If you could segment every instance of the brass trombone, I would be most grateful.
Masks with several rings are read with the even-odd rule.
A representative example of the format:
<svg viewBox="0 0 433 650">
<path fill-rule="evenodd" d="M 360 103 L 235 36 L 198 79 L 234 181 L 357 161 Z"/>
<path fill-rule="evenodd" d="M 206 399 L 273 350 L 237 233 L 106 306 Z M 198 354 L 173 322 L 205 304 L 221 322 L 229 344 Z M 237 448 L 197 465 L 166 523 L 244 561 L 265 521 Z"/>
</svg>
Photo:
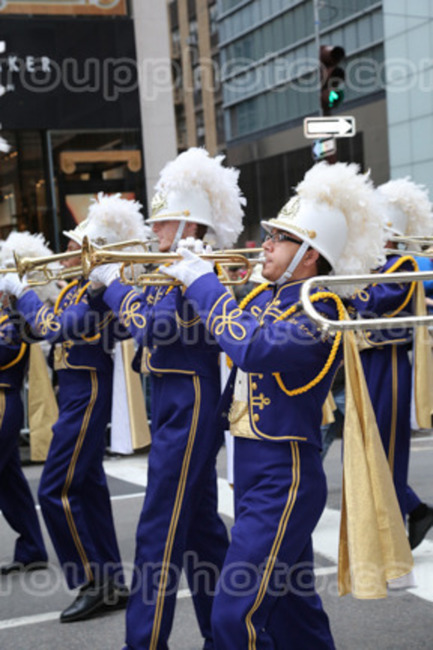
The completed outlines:
<svg viewBox="0 0 433 650">
<path fill-rule="evenodd" d="M 82 266 L 84 278 L 88 278 L 92 269 L 99 265 L 114 263 L 122 264 L 121 273 L 121 279 L 124 284 L 143 286 L 155 286 L 180 285 L 180 282 L 157 271 L 148 272 L 135 277 L 133 264 L 152 265 L 160 265 L 179 261 L 183 258 L 178 253 L 143 252 L 117 252 L 110 250 L 102 250 L 95 247 L 91 244 L 87 237 L 84 237 L 82 247 Z M 250 259 L 245 255 L 238 252 L 238 250 L 258 251 L 262 249 L 239 249 L 235 250 L 218 251 L 207 254 L 201 254 L 200 258 L 224 265 L 238 264 L 246 267 L 245 277 L 238 280 L 223 280 L 221 284 L 233 286 L 244 284 L 248 280 L 253 268 Z M 127 278 L 124 271 L 126 267 L 131 267 L 131 277 Z"/>
<path fill-rule="evenodd" d="M 367 319 L 347 319 L 336 321 L 326 318 L 316 310 L 310 299 L 311 290 L 315 287 L 320 286 L 331 289 L 334 285 L 361 284 L 366 285 L 382 283 L 402 283 L 421 282 L 433 279 L 433 272 L 429 271 L 422 272 L 382 273 L 373 274 L 336 276 L 317 276 L 307 279 L 303 284 L 301 290 L 301 302 L 306 315 L 324 332 L 334 333 L 340 331 L 389 329 L 397 326 L 401 328 L 433 325 L 433 315 L 407 316 L 390 318 L 382 317 Z"/>
</svg>

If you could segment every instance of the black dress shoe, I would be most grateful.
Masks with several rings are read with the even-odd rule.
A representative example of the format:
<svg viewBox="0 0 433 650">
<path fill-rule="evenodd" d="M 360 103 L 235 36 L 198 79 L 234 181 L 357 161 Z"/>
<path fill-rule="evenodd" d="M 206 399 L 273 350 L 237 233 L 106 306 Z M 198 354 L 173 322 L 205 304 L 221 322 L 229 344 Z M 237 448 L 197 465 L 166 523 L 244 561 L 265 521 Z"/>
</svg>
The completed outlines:
<svg viewBox="0 0 433 650">
<path fill-rule="evenodd" d="M 44 570 L 48 568 L 48 563 L 45 561 L 41 561 L 26 563 L 15 561 L 8 564 L 0 566 L 0 576 L 6 576 L 13 573 L 25 572 L 29 572 L 39 570 Z"/>
<path fill-rule="evenodd" d="M 129 598 L 129 589 L 124 585 L 115 585 L 111 593 L 109 598 L 104 604 L 104 609 L 109 610 L 118 610 L 126 608 Z"/>
<path fill-rule="evenodd" d="M 414 515 L 410 514 L 408 528 L 409 536 L 409 542 L 412 550 L 416 548 L 423 540 L 428 531 L 433 525 L 433 508 L 425 504 L 420 504 L 424 506 L 421 516 Z"/>
<path fill-rule="evenodd" d="M 113 581 L 109 580 L 98 586 L 92 582 L 82 587 L 78 595 L 72 604 L 63 611 L 60 616 L 60 622 L 65 623 L 85 620 L 106 610 L 120 609 L 125 607 L 129 596 L 129 592 L 127 588 L 120 585 L 116 585 Z"/>
</svg>

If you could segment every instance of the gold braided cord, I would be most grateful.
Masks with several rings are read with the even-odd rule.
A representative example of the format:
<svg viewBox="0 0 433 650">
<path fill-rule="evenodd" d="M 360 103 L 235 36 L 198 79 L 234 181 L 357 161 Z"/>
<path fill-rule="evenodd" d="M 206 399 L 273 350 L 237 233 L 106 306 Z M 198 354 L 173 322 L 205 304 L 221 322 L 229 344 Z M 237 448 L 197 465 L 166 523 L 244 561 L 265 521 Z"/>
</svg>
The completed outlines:
<svg viewBox="0 0 433 650">
<path fill-rule="evenodd" d="M 243 298 L 239 305 L 240 310 L 244 310 L 248 305 L 248 304 L 269 287 L 269 283 L 263 283 L 254 289 L 248 294 Z"/>
<path fill-rule="evenodd" d="M 87 282 L 87 283 L 83 285 L 83 287 L 79 290 L 75 299 L 75 304 L 78 304 L 83 297 L 89 286 L 90 286 L 91 282 Z"/>
<path fill-rule="evenodd" d="M 0 371 L 4 371 L 14 366 L 20 362 L 24 355 L 27 349 L 27 344 L 23 342 L 20 347 L 17 357 L 5 365 L 1 367 L 0 366 Z"/>
<path fill-rule="evenodd" d="M 61 290 L 56 300 L 56 302 L 53 309 L 55 315 L 57 315 L 60 308 L 60 305 L 63 299 L 70 289 L 74 287 L 74 286 L 78 284 L 78 280 L 73 280 Z"/>
<path fill-rule="evenodd" d="M 399 260 L 390 267 L 385 273 L 389 274 L 394 272 L 400 268 L 405 262 L 411 262 L 414 267 L 414 271 L 419 271 L 418 265 L 415 259 L 411 256 L 401 256 Z M 416 287 L 417 282 L 412 282 L 410 288 L 406 297 L 402 304 L 394 311 L 390 314 L 385 314 L 385 316 L 391 318 L 395 316 L 405 308 L 410 301 L 412 297 Z"/>
<path fill-rule="evenodd" d="M 19 363 L 23 357 L 26 351 L 27 347 L 26 343 L 22 342 L 17 357 L 8 363 L 1 367 L 0 368 L 0 372 L 8 369 Z M 7 321 L 9 318 L 9 314 L 5 314 L 0 317 L 0 325 Z"/>
<path fill-rule="evenodd" d="M 327 374 L 335 360 L 342 337 L 342 332 L 338 332 L 335 337 L 329 356 L 324 366 L 319 374 L 307 384 L 301 387 L 291 390 L 287 389 L 282 381 L 280 373 L 273 373 L 279 386 L 284 393 L 291 397 L 300 395 L 306 392 L 318 384 Z M 323 299 L 330 298 L 334 300 L 336 304 L 338 316 L 338 320 L 343 320 L 345 316 L 345 308 L 341 299 L 336 295 L 327 291 L 322 291 L 313 295 L 310 299 L 313 303 Z M 286 319 L 294 313 L 298 308 L 298 304 L 295 304 L 278 317 L 277 321 Z"/>
</svg>

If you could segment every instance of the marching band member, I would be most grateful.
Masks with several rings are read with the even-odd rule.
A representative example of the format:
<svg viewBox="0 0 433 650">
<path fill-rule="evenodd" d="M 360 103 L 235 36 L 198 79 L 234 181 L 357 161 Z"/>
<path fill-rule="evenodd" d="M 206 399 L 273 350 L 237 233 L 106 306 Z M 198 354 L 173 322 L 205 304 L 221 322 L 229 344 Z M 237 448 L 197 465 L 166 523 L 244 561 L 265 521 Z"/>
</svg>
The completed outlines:
<svg viewBox="0 0 433 650">
<path fill-rule="evenodd" d="M 115 531 L 107 482 L 102 462 L 105 448 L 105 438 L 112 396 L 112 349 L 115 323 L 113 316 L 102 303 L 95 302 L 100 311 L 89 310 L 86 282 L 80 277 L 63 288 L 53 309 L 48 307 L 14 275 L 7 275 L 4 281 L 7 291 L 17 297 L 16 307 L 38 336 L 52 342 L 52 365 L 57 372 L 59 388 L 59 418 L 53 429 L 53 438 L 39 488 L 39 501 L 48 530 L 70 589 L 81 588 L 74 602 L 61 613 L 60 621 L 64 623 L 83 619 L 107 609 L 125 606 L 128 596 Z M 79 250 L 85 234 L 96 246 L 141 237 L 145 230 L 139 203 L 123 199 L 118 195 L 105 197 L 102 193 L 91 203 L 87 219 L 71 231 L 64 233 L 70 240 L 68 250 L 77 250 L 77 257 L 65 261 L 69 265 L 80 264 Z"/>
<path fill-rule="evenodd" d="M 413 340 L 412 330 L 395 327 L 393 329 L 364 331 L 361 347 L 361 358 L 380 434 L 394 480 L 395 488 L 403 518 L 409 513 L 408 526 L 410 547 L 415 549 L 433 524 L 433 509 L 422 502 L 407 485 L 411 428 L 411 402 L 412 368 L 409 358 Z M 388 236 L 424 236 L 433 232 L 433 220 L 432 209 L 426 189 L 408 179 L 390 180 L 377 190 L 382 198 Z M 413 310 L 416 283 L 379 283 L 357 293 L 351 301 L 353 310 L 361 314 L 371 314 L 380 316 L 397 317 Z M 418 270 L 416 260 L 411 255 L 400 255 L 389 253 L 385 264 L 379 269 L 377 273 L 410 272 Z M 428 342 L 424 355 L 431 355 L 430 343 Z M 390 241 L 386 244 L 388 249 L 396 248 L 396 244 Z M 424 391 L 429 392 L 433 386 L 423 386 Z"/>
<path fill-rule="evenodd" d="M 37 462 L 45 462 L 52 437 L 52 427 L 58 417 L 57 399 L 54 392 L 51 375 L 47 363 L 50 348 L 50 344 L 43 340 L 35 340 L 29 335 L 30 347 L 26 388 L 30 452 L 30 460 Z M 45 258 L 52 255 L 52 251 L 47 247 L 41 234 L 34 235 L 27 232 L 11 232 L 4 245 L 3 252 L 4 265 L 10 268 L 15 266 L 15 256 L 21 259 Z M 40 300 L 48 305 L 53 306 L 61 289 L 56 282 L 46 282 L 40 270 L 31 271 L 30 277 L 37 282 L 33 287 Z M 46 265 L 48 269 L 55 268 L 56 264 L 50 263 Z"/>
<path fill-rule="evenodd" d="M 7 295 L 2 292 L 0 318 L 0 441 L 1 445 L 0 464 L 0 508 L 6 521 L 18 534 L 15 546 L 13 561 L 0 567 L 0 575 L 4 576 L 14 572 L 46 568 L 48 558 L 33 498 L 27 481 L 22 470 L 19 452 L 19 436 L 24 417 L 21 391 L 29 356 L 29 346 L 25 331 L 24 322 L 11 311 Z M 51 254 L 42 235 L 32 235 L 26 232 L 11 233 L 1 249 L 2 267 L 13 266 L 12 251 L 16 248 L 24 250 L 29 257 L 47 256 Z"/>
<path fill-rule="evenodd" d="M 222 441 L 215 428 L 215 415 L 220 393 L 218 358 L 219 350 L 213 337 L 209 337 L 178 286 L 152 287 L 141 293 L 124 286 L 114 278 L 119 272 L 114 264 L 93 270 L 91 280 L 107 285 L 103 299 L 141 346 L 141 370 L 151 376 L 151 412 L 152 444 L 150 452 L 147 490 L 137 530 L 135 569 L 127 611 L 126 647 L 130 650 L 154 650 L 166 648 L 173 620 L 178 583 L 183 566 L 186 572 L 205 649 L 213 648 L 210 618 L 214 590 L 228 545 L 226 529 L 217 511 L 216 456 Z M 157 184 L 149 222 L 158 238 L 160 252 L 175 251 L 181 239 L 196 238 L 195 249 L 203 250 L 201 240 L 208 230 L 215 237 L 219 246 L 226 247 L 233 245 L 242 228 L 243 203 L 237 183 L 238 171 L 222 167 L 222 157 L 211 158 L 204 149 L 191 148 L 166 165 Z"/>
<path fill-rule="evenodd" d="M 299 299 L 303 279 L 333 271 L 345 274 L 366 271 L 378 262 L 382 254 L 381 227 L 375 215 L 372 190 L 366 177 L 359 175 L 355 165 L 320 163 L 307 173 L 295 196 L 282 209 L 276 218 L 261 222 L 266 231 L 263 276 L 275 286 L 260 318 L 241 310 L 213 273 L 211 264 L 186 250 L 180 251 L 185 259 L 163 270 L 187 286 L 185 296 L 196 308 L 207 328 L 234 362 L 234 397 L 229 417 L 235 439 L 235 525 L 215 599 L 212 617 L 215 649 L 232 650 L 234 638 L 238 648 L 307 648 L 316 650 L 334 647 L 327 617 L 314 587 L 313 558 L 311 536 L 324 508 L 326 499 L 326 481 L 320 456 L 322 407 L 341 357 L 340 335 L 322 337 L 302 311 Z M 339 296 L 323 289 L 312 295 L 319 311 L 334 319 L 342 317 L 343 307 Z M 238 580 L 242 570 L 242 585 Z"/>
</svg>

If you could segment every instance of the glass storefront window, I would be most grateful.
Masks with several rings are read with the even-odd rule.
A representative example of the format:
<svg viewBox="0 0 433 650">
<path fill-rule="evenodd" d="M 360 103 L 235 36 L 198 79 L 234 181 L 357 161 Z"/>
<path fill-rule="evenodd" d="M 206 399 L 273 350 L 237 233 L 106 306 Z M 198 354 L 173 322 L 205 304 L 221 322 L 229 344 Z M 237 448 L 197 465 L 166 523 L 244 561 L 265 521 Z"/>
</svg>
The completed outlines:
<svg viewBox="0 0 433 650">
<path fill-rule="evenodd" d="M 44 161 L 43 144 L 41 133 L 37 131 L 24 131 L 10 132 L 6 131 L 1 134 L 11 147 L 9 152 L 0 153 L 0 236 L 3 240 L 12 230 L 29 230 L 33 232 L 43 232 L 48 239 L 51 235 L 50 220 L 48 216 L 46 194 L 46 176 L 44 170 Z"/>
<path fill-rule="evenodd" d="M 140 131 L 136 129 L 124 130 L 78 132 L 74 131 L 52 132 L 23 130 L 19 131 L 2 131 L 2 136 L 10 145 L 10 151 L 0 153 L 0 238 L 4 239 L 13 230 L 26 230 L 43 233 L 54 249 L 63 249 L 62 231 L 72 228 L 86 216 L 90 201 L 101 191 L 110 194 L 119 192 L 127 198 L 134 198 L 146 206 Z M 54 177 L 49 176 L 52 168 Z"/>
<path fill-rule="evenodd" d="M 37 0 L 2 0 L 0 3 L 0 16 L 3 14 L 27 14 L 56 15 L 96 15 L 100 16 L 105 15 L 128 15 L 128 5 L 127 0 L 47 0 L 43 1 Z"/>
<path fill-rule="evenodd" d="M 127 198 L 133 198 L 146 205 L 140 130 L 122 130 L 113 131 L 75 132 L 71 131 L 53 132 L 51 136 L 54 170 L 56 181 L 57 195 L 56 199 L 60 232 L 72 228 L 86 216 L 90 201 L 100 192 L 111 194 L 118 192 Z"/>
</svg>

